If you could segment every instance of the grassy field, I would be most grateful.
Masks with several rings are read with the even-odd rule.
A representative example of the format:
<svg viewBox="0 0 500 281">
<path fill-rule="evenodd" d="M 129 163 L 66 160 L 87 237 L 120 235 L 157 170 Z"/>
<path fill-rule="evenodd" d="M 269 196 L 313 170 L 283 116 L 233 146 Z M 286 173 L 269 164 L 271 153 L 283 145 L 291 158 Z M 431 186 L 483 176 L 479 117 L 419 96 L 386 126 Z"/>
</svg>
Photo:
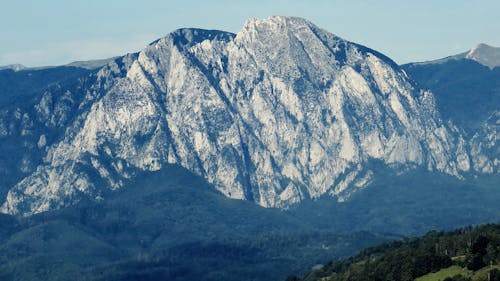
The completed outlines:
<svg viewBox="0 0 500 281">
<path fill-rule="evenodd" d="M 477 281 L 488 280 L 488 272 L 493 269 L 495 269 L 500 270 L 500 266 L 498 265 L 494 265 L 492 266 L 487 266 L 475 272 L 472 278 L 473 281 Z"/>
<path fill-rule="evenodd" d="M 428 274 L 415 279 L 415 281 L 441 281 L 448 277 L 452 277 L 459 274 L 464 276 L 471 277 L 472 281 L 480 281 L 487 280 L 488 273 L 491 269 L 495 269 L 500 270 L 500 265 L 493 265 L 492 267 L 488 266 L 481 269 L 475 272 L 462 268 L 458 266 L 452 266 L 441 270 L 437 272 Z"/>
<path fill-rule="evenodd" d="M 443 280 L 448 277 L 452 277 L 459 274 L 467 276 L 471 276 L 471 271 L 465 269 L 458 266 L 452 266 L 447 268 L 446 268 L 434 273 L 430 273 L 428 274 L 415 279 L 415 281 L 438 281 Z"/>
</svg>

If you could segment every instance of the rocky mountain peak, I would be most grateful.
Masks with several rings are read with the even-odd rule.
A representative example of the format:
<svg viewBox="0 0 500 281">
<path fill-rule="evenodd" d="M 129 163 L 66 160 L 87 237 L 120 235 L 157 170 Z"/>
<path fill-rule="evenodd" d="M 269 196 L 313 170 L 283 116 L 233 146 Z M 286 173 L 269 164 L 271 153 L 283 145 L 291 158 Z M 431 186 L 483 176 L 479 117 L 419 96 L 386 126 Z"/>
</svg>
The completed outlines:
<svg viewBox="0 0 500 281">
<path fill-rule="evenodd" d="M 482 43 L 471 49 L 466 55 L 466 58 L 474 60 L 483 65 L 493 68 L 500 66 L 500 47 L 493 47 L 486 44 Z"/>
<path fill-rule="evenodd" d="M 275 31 L 282 30 L 280 31 L 288 30 L 292 30 L 302 28 L 307 28 L 316 27 L 313 23 L 303 18 L 297 17 L 283 16 L 279 16 L 275 15 L 265 19 L 253 18 L 246 21 L 243 27 L 241 32 L 256 31 L 274 30 Z"/>
<path fill-rule="evenodd" d="M 164 39 L 171 38 L 175 44 L 189 48 L 206 40 L 229 41 L 235 36 L 233 33 L 223 31 L 215 30 L 209 30 L 194 28 L 183 28 L 174 31 L 166 36 Z M 151 44 L 157 43 L 156 41 Z"/>
<path fill-rule="evenodd" d="M 465 141 L 455 127 L 444 124 L 436 110 L 432 93 L 415 89 L 401 70 L 388 58 L 368 48 L 349 42 L 318 28 L 306 20 L 287 17 L 272 17 L 266 20 L 250 19 L 239 34 L 195 29 L 181 29 L 151 44 L 139 53 L 118 59 L 98 72 L 98 84 L 89 86 L 89 95 L 74 124 L 67 128 L 63 139 L 48 149 L 45 163 L 11 189 L 2 208 L 4 213 L 31 215 L 77 202 L 83 196 L 99 199 L 103 190 L 120 188 L 140 171 L 160 170 L 168 164 L 176 163 L 205 178 L 219 191 L 229 197 L 253 201 L 261 206 L 285 208 L 306 198 L 316 198 L 327 194 L 344 201 L 353 192 L 368 185 L 376 172 L 367 165 L 373 159 L 392 167 L 407 169 L 417 167 L 459 176 L 461 172 L 470 170 L 470 153 L 466 150 Z"/>
</svg>

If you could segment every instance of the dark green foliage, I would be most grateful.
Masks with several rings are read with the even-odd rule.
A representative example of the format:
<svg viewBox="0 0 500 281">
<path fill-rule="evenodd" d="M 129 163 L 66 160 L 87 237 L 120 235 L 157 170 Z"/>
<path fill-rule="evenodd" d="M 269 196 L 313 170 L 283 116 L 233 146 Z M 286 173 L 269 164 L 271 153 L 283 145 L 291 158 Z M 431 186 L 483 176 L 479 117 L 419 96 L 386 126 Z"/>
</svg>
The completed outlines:
<svg viewBox="0 0 500 281">
<path fill-rule="evenodd" d="M 154 280 L 149 276 L 152 272 L 156 276 L 161 275 L 164 280 L 281 280 L 286 276 L 288 268 L 298 268 L 307 260 L 324 259 L 324 250 L 311 250 L 318 245 L 316 239 L 323 241 L 322 235 L 333 243 L 337 244 L 336 248 L 341 249 L 340 245 L 351 240 L 345 236 L 332 235 L 328 238 L 323 235 L 312 234 L 306 235 L 299 235 L 290 234 L 278 236 L 242 238 L 238 240 L 228 239 L 209 241 L 202 241 L 184 244 L 159 252 L 141 256 L 130 260 L 122 261 L 111 268 L 98 268 L 89 274 L 93 276 L 95 272 L 104 272 L 103 277 L 97 280 L 122 279 L 126 280 L 131 276 L 145 280 Z"/>
<path fill-rule="evenodd" d="M 488 281 L 500 281 L 500 270 L 494 269 L 489 272 L 490 276 L 490 280 Z"/>
<path fill-rule="evenodd" d="M 18 220 L 8 216 L 0 216 L 0 280 L 67 280 L 68 276 L 76 276 L 81 280 L 284 280 L 288 274 L 301 274 L 311 267 L 336 257 L 346 257 L 368 246 L 402 236 L 373 234 L 388 231 L 410 234 L 437 227 L 445 228 L 463 224 L 490 220 L 500 217 L 493 201 L 498 197 L 486 177 L 476 186 L 445 176 L 430 177 L 421 171 L 410 172 L 398 178 L 376 180 L 373 186 L 354 195 L 350 202 L 338 203 L 328 198 L 310 204 L 306 203 L 288 212 L 274 209 L 265 209 L 246 201 L 227 199 L 201 178 L 177 166 L 171 166 L 160 172 L 141 174 L 124 188 L 103 194 L 104 201 L 83 201 L 77 206 Z M 357 266 L 364 279 L 377 274 L 385 274 L 393 279 L 408 280 L 424 272 L 416 268 L 432 269 L 449 263 L 448 256 L 466 255 L 456 243 L 445 239 L 438 242 L 438 252 L 429 254 L 408 247 L 379 263 L 370 260 Z M 497 257 L 498 244 L 488 243 L 485 258 Z M 350 263 L 337 263 L 335 271 L 349 269 Z M 375 248 L 363 252 L 370 255 L 379 255 L 382 248 Z M 404 261 L 399 270 L 388 270 L 389 266 Z M 436 244 L 429 244 L 426 250 L 435 249 Z M 394 242 L 394 248 L 407 242 Z"/>
<path fill-rule="evenodd" d="M 491 241 L 489 238 L 482 235 L 480 235 L 473 241 L 472 246 L 469 253 L 468 258 L 467 268 L 474 271 L 479 269 L 487 265 L 488 263 L 489 262 L 484 260 L 487 253 L 487 248 Z"/>
<path fill-rule="evenodd" d="M 470 250 L 467 254 L 466 263 L 467 268 L 471 270 L 477 270 L 491 264 L 496 264 L 500 263 L 500 253 L 499 249 L 500 241 L 494 237 L 490 237 L 481 235 L 472 240 L 472 245 Z M 499 238 L 498 235 L 496 238 Z"/>
<path fill-rule="evenodd" d="M 8 216 L 0 216 L 0 280 L 67 280 L 69 276 L 78 276 L 78 280 L 283 280 L 290 274 L 301 274 L 313 266 L 337 257 L 346 257 L 368 246 L 402 236 L 373 234 L 390 231 L 406 234 L 418 233 L 430 228 L 448 228 L 458 225 L 494 220 L 500 217 L 497 204 L 498 190 L 492 187 L 497 181 L 494 175 L 476 182 L 462 181 L 443 175 L 432 175 L 419 171 L 410 172 L 401 176 L 376 179 L 371 187 L 360 191 L 345 203 L 338 203 L 330 198 L 301 205 L 290 211 L 262 208 L 250 202 L 228 199 L 215 190 L 201 178 L 177 166 L 171 166 L 160 172 L 140 175 L 122 189 L 104 194 L 105 200 L 82 202 L 77 206 L 18 220 Z M 408 280 L 424 272 L 414 267 L 432 269 L 449 263 L 448 256 L 466 255 L 462 246 L 474 240 L 458 242 L 444 239 L 438 242 L 439 251 L 429 255 L 408 248 L 379 263 L 370 260 L 357 266 L 362 281 L 380 274 L 387 274 L 389 280 Z M 498 257 L 498 244 L 488 243 L 485 258 Z M 336 272 L 350 268 L 350 263 L 335 264 Z M 379 255 L 381 248 L 366 250 L 364 254 Z M 387 269 L 401 261 L 405 261 L 398 270 Z M 404 242 L 394 242 L 394 247 L 404 245 Z M 436 248 L 436 244 L 430 244 L 427 250 Z"/>
<path fill-rule="evenodd" d="M 497 201 L 499 189 L 490 187 L 499 181 L 493 176 L 474 181 L 461 181 L 451 177 L 437 174 L 429 177 L 426 171 L 415 171 L 399 176 L 376 179 L 371 187 L 357 192 L 347 203 L 338 203 L 330 198 L 304 204 L 289 211 L 262 208 L 250 202 L 228 199 L 215 190 L 201 178 L 177 166 L 171 166 L 160 172 L 141 174 L 125 188 L 103 194 L 105 200 L 82 202 L 77 206 L 18 220 L 8 216 L 0 217 L 0 280 L 67 280 L 68 276 L 80 276 L 82 280 L 284 280 L 288 274 L 300 274 L 315 265 L 336 257 L 348 256 L 367 246 L 400 236 L 371 234 L 387 232 L 414 234 L 432 228 L 450 228 L 454 226 L 495 220 L 500 217 Z M 426 255 L 415 250 L 415 258 L 409 258 L 401 251 L 377 266 L 375 274 L 387 274 L 391 279 L 409 280 L 423 272 L 418 268 L 433 269 L 449 262 L 443 255 Z M 439 241 L 440 253 L 448 251 L 445 256 L 465 255 L 452 240 Z M 371 278 L 374 263 L 370 261 L 357 267 L 363 278 Z M 498 253 L 498 246 L 494 247 L 490 242 L 486 256 Z M 406 261 L 399 269 L 390 271 L 386 268 L 400 261 Z M 349 268 L 349 263 L 336 264 L 337 269 Z M 370 250 L 374 256 L 382 250 Z"/>
<path fill-rule="evenodd" d="M 421 238 L 406 239 L 385 244 L 364 250 L 356 256 L 343 260 L 331 262 L 320 269 L 313 271 L 305 276 L 303 280 L 310 281 L 328 277 L 330 281 L 343 280 L 412 280 L 418 277 L 453 265 L 452 257 L 461 256 L 471 253 L 472 258 L 468 263 L 476 270 L 499 261 L 500 256 L 496 253 L 488 252 L 492 245 L 500 241 L 500 224 L 491 224 L 473 228 L 469 227 L 451 232 L 430 232 Z M 471 280 L 461 276 L 454 276 L 451 280 Z M 485 256 L 491 257 L 490 262 L 483 261 Z M 477 263 L 476 257 L 481 258 L 482 264 Z"/>
<path fill-rule="evenodd" d="M 249 202 L 227 198 L 215 190 L 202 179 L 177 166 L 171 166 L 160 172 L 141 175 L 126 188 L 103 195 L 106 199 L 98 202 L 82 202 L 77 206 L 17 220 L 7 216 L 1 217 L 0 239 L 0 280 L 214 280 L 284 280 L 289 273 L 301 274 L 307 269 L 332 257 L 346 257 L 363 248 L 394 238 L 387 235 L 378 235 L 366 232 L 340 234 L 318 229 L 307 223 L 302 222 L 277 209 L 266 209 Z"/>
</svg>

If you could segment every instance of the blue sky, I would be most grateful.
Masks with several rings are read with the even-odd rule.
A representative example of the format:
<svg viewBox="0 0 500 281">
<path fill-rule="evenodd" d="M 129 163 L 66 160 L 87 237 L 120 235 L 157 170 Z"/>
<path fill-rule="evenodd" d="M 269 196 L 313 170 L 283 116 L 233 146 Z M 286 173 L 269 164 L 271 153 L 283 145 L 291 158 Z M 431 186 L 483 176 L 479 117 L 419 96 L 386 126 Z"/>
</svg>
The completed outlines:
<svg viewBox="0 0 500 281">
<path fill-rule="evenodd" d="M 251 1 L 207 0 L 202 1 L 190 0 L 163 1 L 149 0 L 136 1 L 128 0 L 43 0 L 0 0 L 1 5 L 0 14 L 0 65 L 19 63 L 29 66 L 56 65 L 68 63 L 72 61 L 104 58 L 137 51 L 150 42 L 180 27 L 195 27 L 239 32 L 246 19 L 253 17 L 264 18 L 273 15 L 287 15 L 307 18 L 319 26 L 348 40 L 363 44 L 384 53 L 399 63 L 436 59 L 467 50 L 482 42 L 495 46 L 500 46 L 500 0 L 421 0 L 417 1 L 393 0 L 328 0 L 305 1 L 285 0 L 255 0 Z"/>
</svg>

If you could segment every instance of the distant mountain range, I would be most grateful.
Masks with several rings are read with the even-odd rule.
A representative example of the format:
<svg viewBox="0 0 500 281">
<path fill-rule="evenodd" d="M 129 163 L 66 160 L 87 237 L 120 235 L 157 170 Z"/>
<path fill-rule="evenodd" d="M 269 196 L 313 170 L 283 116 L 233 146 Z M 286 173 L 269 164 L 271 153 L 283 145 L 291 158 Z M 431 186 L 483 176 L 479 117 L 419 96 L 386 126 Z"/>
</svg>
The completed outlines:
<svg viewBox="0 0 500 281">
<path fill-rule="evenodd" d="M 94 60 L 82 61 L 75 61 L 63 66 L 82 68 L 91 70 L 99 68 L 104 66 L 111 62 L 117 58 L 109 58 L 105 59 Z M 20 71 L 33 70 L 42 70 L 61 67 L 62 66 L 49 66 L 31 67 L 27 67 L 21 64 L 14 64 L 10 65 L 0 66 L 0 70 L 12 70 L 16 72 Z"/>
<path fill-rule="evenodd" d="M 500 66 L 500 47 L 495 47 L 482 43 L 480 43 L 475 47 L 466 52 L 450 56 L 440 59 L 431 61 L 419 62 L 412 63 L 409 65 L 418 65 L 441 64 L 446 63 L 452 61 L 459 61 L 461 60 L 474 61 L 493 70 L 495 68 Z"/>
</svg>

